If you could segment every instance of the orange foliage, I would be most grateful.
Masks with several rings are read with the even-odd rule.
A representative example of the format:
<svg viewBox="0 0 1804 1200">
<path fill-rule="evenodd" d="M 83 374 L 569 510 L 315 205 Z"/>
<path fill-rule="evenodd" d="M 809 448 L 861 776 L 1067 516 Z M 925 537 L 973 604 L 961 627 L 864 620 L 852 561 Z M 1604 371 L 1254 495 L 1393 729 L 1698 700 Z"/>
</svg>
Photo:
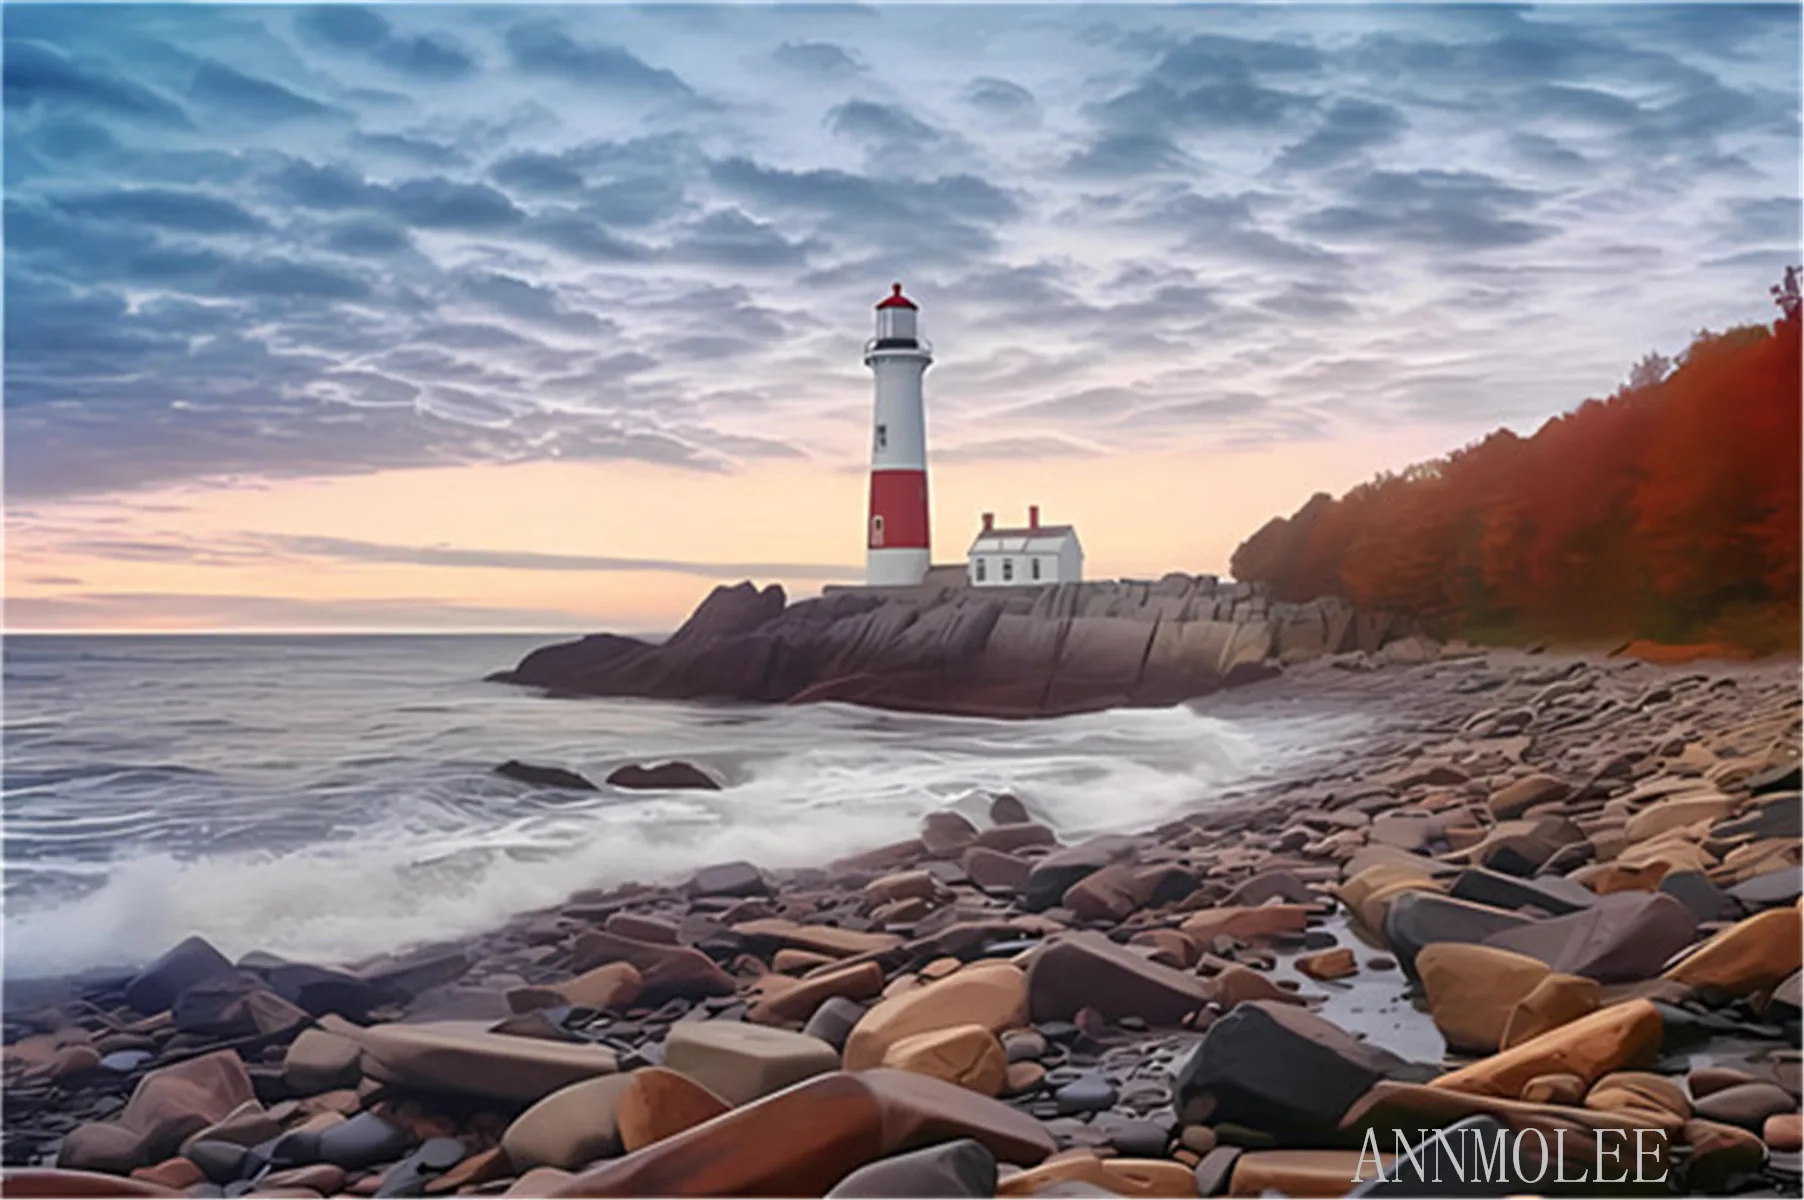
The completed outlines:
<svg viewBox="0 0 1804 1200">
<path fill-rule="evenodd" d="M 1800 306 L 1782 301 L 1784 315 L 1772 326 L 1700 334 L 1669 377 L 1637 372 L 1637 384 L 1550 420 L 1529 439 L 1503 430 L 1445 457 L 1357 487 L 1338 500 L 1319 493 L 1290 518 L 1274 518 L 1239 547 L 1231 563 L 1235 578 L 1268 583 L 1279 599 L 1300 600 L 1335 592 L 1358 605 L 1411 613 L 1444 634 L 1498 632 L 1726 643 L 1759 650 L 1796 646 L 1800 615 Z"/>
</svg>

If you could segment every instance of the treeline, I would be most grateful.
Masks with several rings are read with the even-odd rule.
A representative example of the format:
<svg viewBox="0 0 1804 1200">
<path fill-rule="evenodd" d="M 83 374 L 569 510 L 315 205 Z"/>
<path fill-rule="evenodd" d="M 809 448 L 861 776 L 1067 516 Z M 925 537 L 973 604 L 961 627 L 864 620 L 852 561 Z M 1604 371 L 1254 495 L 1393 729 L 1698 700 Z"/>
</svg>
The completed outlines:
<svg viewBox="0 0 1804 1200">
<path fill-rule="evenodd" d="M 1267 582 L 1280 599 L 1300 600 L 1336 592 L 1358 605 L 1411 613 L 1436 632 L 1490 642 L 1540 637 L 1718 643 L 1758 654 L 1798 647 L 1800 544 L 1800 297 L 1795 267 L 1773 292 L 1783 314 L 1775 324 L 1699 334 L 1676 363 L 1649 355 L 1616 394 L 1552 419 L 1527 439 L 1503 430 L 1440 459 L 1382 476 L 1336 499 L 1318 493 L 1291 517 L 1273 519 L 1238 548 L 1231 562 L 1236 579 Z"/>
</svg>

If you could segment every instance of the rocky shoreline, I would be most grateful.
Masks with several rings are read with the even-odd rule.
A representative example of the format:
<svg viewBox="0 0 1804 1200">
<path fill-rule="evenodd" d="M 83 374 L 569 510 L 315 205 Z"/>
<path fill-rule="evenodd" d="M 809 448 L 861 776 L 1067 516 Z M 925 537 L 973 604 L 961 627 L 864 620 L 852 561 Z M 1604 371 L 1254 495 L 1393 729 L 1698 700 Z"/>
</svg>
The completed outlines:
<svg viewBox="0 0 1804 1200">
<path fill-rule="evenodd" d="M 1795 1194 L 1800 1190 L 1800 825 L 1798 665 L 1656 667 L 1632 661 L 1433 652 L 1411 667 L 1370 652 L 1295 657 L 1285 674 L 1214 696 L 1211 711 L 1277 712 L 1299 700 L 1373 715 L 1368 731 L 1301 770 L 1247 784 L 1206 811 L 1143 833 L 1064 844 L 1015 797 L 994 796 L 987 824 L 936 812 L 914 839 L 816 869 L 779 871 L 726 862 L 669 885 L 630 884 L 586 893 L 476 938 L 367 963 L 314 966 L 252 953 L 234 964 L 193 938 L 138 973 L 8 989 L 5 1023 L 5 1192 L 10 1195 L 1069 1196 L 1345 1195 L 1404 1151 L 1443 1131 L 1438 1150 L 1502 1134 L 1524 1154 L 1457 1194 Z M 1367 1183 L 1365 1195 L 1454 1194 L 1447 1186 Z"/>
<path fill-rule="evenodd" d="M 541 648 L 491 680 L 544 688 L 556 694 L 792 703 L 837 701 L 897 710 L 998 718 L 1044 717 L 1123 707 L 1162 707 L 1275 675 L 1284 667 L 1350 653 L 1389 663 L 1422 663 L 1436 653 L 1411 620 L 1387 612 L 1356 612 L 1332 596 L 1297 605 L 1272 601 L 1261 586 L 1174 573 L 1154 582 L 1102 581 L 1027 588 L 972 588 L 953 578 L 910 588 L 831 588 L 821 597 L 789 603 L 781 586 L 717 586 L 673 636 L 659 644 L 608 633 Z"/>
</svg>

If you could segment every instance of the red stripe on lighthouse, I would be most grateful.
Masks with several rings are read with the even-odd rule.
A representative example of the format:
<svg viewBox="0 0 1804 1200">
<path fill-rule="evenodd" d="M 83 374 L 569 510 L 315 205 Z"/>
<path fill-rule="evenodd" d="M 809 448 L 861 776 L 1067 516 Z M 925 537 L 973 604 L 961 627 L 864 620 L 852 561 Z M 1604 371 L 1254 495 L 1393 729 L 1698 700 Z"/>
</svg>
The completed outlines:
<svg viewBox="0 0 1804 1200">
<path fill-rule="evenodd" d="M 876 470 L 871 473 L 870 518 L 867 534 L 869 549 L 925 549 L 929 547 L 927 480 L 925 470 Z"/>
</svg>

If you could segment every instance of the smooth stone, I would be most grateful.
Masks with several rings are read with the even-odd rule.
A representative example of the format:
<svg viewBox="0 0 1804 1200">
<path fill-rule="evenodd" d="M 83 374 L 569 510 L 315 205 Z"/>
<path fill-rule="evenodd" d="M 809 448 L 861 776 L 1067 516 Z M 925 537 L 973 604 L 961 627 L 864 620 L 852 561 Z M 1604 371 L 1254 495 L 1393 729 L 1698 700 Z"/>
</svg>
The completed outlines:
<svg viewBox="0 0 1804 1200">
<path fill-rule="evenodd" d="M 1492 1053 L 1501 1045 L 1508 1021 L 1517 1004 L 1553 972 L 1544 963 L 1530 957 L 1477 944 L 1441 941 L 1424 947 L 1417 956 L 1416 967 L 1433 1020 L 1451 1049 Z"/>
<path fill-rule="evenodd" d="M 1603 987 L 1594 980 L 1558 973 L 1550 973 L 1514 1005 L 1505 1022 L 1498 1048 L 1507 1050 L 1593 1012 L 1603 1006 Z"/>
<path fill-rule="evenodd" d="M 1589 1085 L 1608 1072 L 1650 1061 L 1658 1054 L 1663 1028 L 1660 1011 L 1648 1000 L 1632 1000 L 1588 1015 L 1502 1052 L 1433 1079 L 1433 1087 L 1510 1098 L 1518 1097 L 1526 1083 L 1538 1076 L 1560 1073 L 1576 1074 Z"/>
<path fill-rule="evenodd" d="M 751 1024 L 719 1021 L 682 1022 L 673 1027 L 665 1043 L 665 1067 L 683 1073 L 733 1106 L 742 1105 L 811 1077 L 839 1069 L 841 1056 L 827 1043 L 800 1033 Z"/>
<path fill-rule="evenodd" d="M 1692 1147 L 1685 1174 L 1687 1188 L 1697 1193 L 1707 1193 L 1724 1189 L 1732 1178 L 1757 1172 L 1767 1159 L 1766 1146 L 1758 1137 L 1744 1129 L 1703 1119 L 1695 1119 L 1684 1124 L 1683 1139 Z"/>
<path fill-rule="evenodd" d="M 374 1079 L 411 1090 L 442 1091 L 528 1105 L 570 1084 L 615 1072 L 618 1060 L 612 1050 L 584 1043 L 566 1043 L 492 1033 L 480 1024 L 453 1022 L 357 1027 L 333 1017 L 322 1018 L 321 1027 L 362 1046 L 365 1073 Z"/>
<path fill-rule="evenodd" d="M 994 1197 L 998 1178 L 998 1163 L 989 1149 L 975 1139 L 963 1138 L 875 1161 L 853 1171 L 826 1193 L 827 1198 L 869 1198 L 873 1200 L 894 1197 Z"/>
<path fill-rule="evenodd" d="M 1694 1112 L 1701 1118 L 1750 1130 L 1760 1130 L 1768 1118 L 1774 1115 L 1797 1110 L 1797 1103 L 1791 1095 L 1775 1084 L 1761 1081 L 1727 1087 L 1698 1099 L 1693 1104 Z"/>
<path fill-rule="evenodd" d="M 616 1109 L 616 1119 L 623 1148 L 630 1153 L 715 1118 L 728 1111 L 732 1105 L 699 1083 L 680 1072 L 661 1067 L 648 1067 L 633 1073 L 632 1081 L 620 1097 Z"/>
<path fill-rule="evenodd" d="M 844 1053 L 844 1068 L 855 1071 L 880 1065 L 889 1047 L 903 1038 L 939 1029 L 975 1023 L 996 1034 L 1026 1024 L 1028 995 L 1027 975 L 1011 963 L 977 963 L 941 980 L 884 999 L 868 1011 L 849 1036 Z"/>
<path fill-rule="evenodd" d="M 1191 974 L 1163 966 L 1096 933 L 1081 932 L 1058 936 L 1034 954 L 1027 971 L 1028 1015 L 1036 1022 L 1071 1019 L 1081 1009 L 1092 1009 L 1111 1022 L 1133 1015 L 1158 1025 L 1177 1026 L 1185 1016 L 1203 1008 L 1213 996 L 1208 984 Z"/>
<path fill-rule="evenodd" d="M 817 1007 L 804 1026 L 802 1032 L 831 1046 L 837 1051 L 843 1051 L 852 1031 L 869 1010 L 864 1005 L 843 996 L 835 996 L 827 999 Z"/>
<path fill-rule="evenodd" d="M 1705 991 L 1739 998 L 1772 988 L 1800 969 L 1800 941 L 1804 936 L 1804 926 L 1798 908 L 1781 908 L 1759 913 L 1720 932 L 1664 973 L 1663 977 Z"/>
<path fill-rule="evenodd" d="M 1689 945 L 1696 932 L 1696 918 L 1681 902 L 1663 893 L 1625 892 L 1602 896 L 1590 909 L 1495 933 L 1482 941 L 1487 945 L 1527 955 L 1545 962 L 1556 972 L 1595 979 L 1601 983 L 1631 982 L 1654 977 L 1673 954 Z"/>
<path fill-rule="evenodd" d="M 1386 946 L 1397 959 L 1406 975 L 1417 978 L 1416 959 L 1426 946 L 1436 943 L 1484 943 L 1492 936 L 1532 924 L 1518 913 L 1455 899 L 1430 891 L 1405 891 L 1390 902 L 1383 918 L 1383 938 Z"/>
<path fill-rule="evenodd" d="M 928 1031 L 898 1040 L 888 1047 L 882 1060 L 882 1066 L 912 1071 L 948 1081 L 988 1096 L 997 1096 L 1004 1089 L 1008 1065 L 1002 1045 L 993 1032 L 980 1025 L 966 1025 Z"/>
<path fill-rule="evenodd" d="M 1110 1107 L 1115 1103 L 1118 1095 L 1116 1088 L 1100 1076 L 1086 1076 L 1058 1088 L 1053 1095 L 1061 1115 L 1101 1111 Z"/>
<path fill-rule="evenodd" d="M 190 936 L 139 972 L 126 986 L 123 995 L 126 1004 L 140 1013 L 151 1015 L 171 1009 L 183 993 L 200 984 L 216 978 L 236 976 L 237 971 L 233 964 L 202 938 Z"/>
<path fill-rule="evenodd" d="M 630 764 L 617 768 L 606 777 L 606 783 L 614 787 L 626 789 L 680 790 L 721 790 L 721 783 L 699 768 L 687 762 L 673 761 L 649 767 L 638 764 Z"/>
<path fill-rule="evenodd" d="M 544 1165 L 570 1171 L 621 1151 L 618 1111 L 623 1095 L 633 1083 L 632 1074 L 604 1076 L 574 1083 L 542 1098 L 513 1120 L 501 1139 L 502 1148 L 516 1170 L 524 1172 Z"/>
<path fill-rule="evenodd" d="M 348 1171 L 355 1171 L 398 1158 L 409 1150 L 415 1140 L 408 1129 L 385 1120 L 371 1112 L 364 1112 L 321 1131 L 317 1143 L 317 1152 L 320 1159 Z"/>
</svg>

